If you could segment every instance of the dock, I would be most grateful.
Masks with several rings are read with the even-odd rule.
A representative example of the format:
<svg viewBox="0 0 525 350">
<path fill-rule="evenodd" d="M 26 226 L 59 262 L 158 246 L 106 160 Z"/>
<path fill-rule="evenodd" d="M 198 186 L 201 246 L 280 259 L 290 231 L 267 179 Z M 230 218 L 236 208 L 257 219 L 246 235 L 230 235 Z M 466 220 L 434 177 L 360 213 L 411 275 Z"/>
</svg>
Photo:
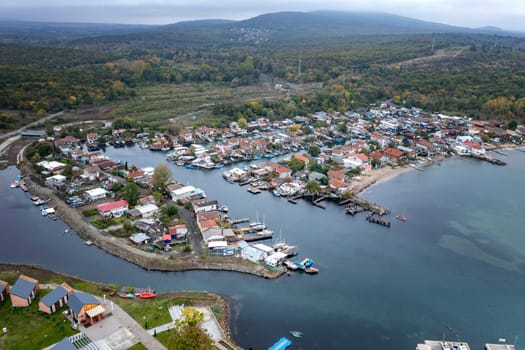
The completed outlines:
<svg viewBox="0 0 525 350">
<path fill-rule="evenodd" d="M 488 155 L 477 155 L 471 154 L 470 157 L 473 158 L 481 160 L 486 161 L 492 164 L 497 165 L 503 166 L 507 164 L 503 161 L 494 157 L 492 157 Z"/>
<path fill-rule="evenodd" d="M 356 205 L 349 205 L 346 209 L 346 213 L 353 216 L 357 214 L 357 213 L 364 212 L 365 210 L 365 209 Z"/>
<path fill-rule="evenodd" d="M 231 225 L 233 225 L 249 222 L 250 220 L 250 218 L 237 218 L 239 219 L 234 219 L 230 221 Z"/>
<path fill-rule="evenodd" d="M 386 227 L 390 227 L 391 226 L 391 222 L 387 220 L 385 220 L 373 214 L 369 214 L 371 215 L 367 216 L 366 220 L 369 222 L 381 225 Z"/>
<path fill-rule="evenodd" d="M 260 194 L 261 192 L 262 191 L 258 188 L 254 187 L 250 187 L 246 190 L 249 192 L 253 194 Z"/>
</svg>

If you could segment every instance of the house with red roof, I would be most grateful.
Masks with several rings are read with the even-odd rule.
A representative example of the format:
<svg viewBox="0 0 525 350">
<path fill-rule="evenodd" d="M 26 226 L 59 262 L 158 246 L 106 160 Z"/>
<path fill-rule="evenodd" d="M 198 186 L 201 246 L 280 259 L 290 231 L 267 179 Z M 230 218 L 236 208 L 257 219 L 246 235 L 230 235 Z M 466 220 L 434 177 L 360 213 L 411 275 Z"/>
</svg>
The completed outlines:
<svg viewBox="0 0 525 350">
<path fill-rule="evenodd" d="M 326 175 L 330 178 L 328 179 L 336 179 L 343 182 L 346 176 L 344 172 L 342 171 L 333 170 L 329 170 Z"/>
<path fill-rule="evenodd" d="M 310 161 L 309 157 L 303 154 L 299 154 L 301 155 L 294 155 L 293 157 L 304 162 L 305 166 L 308 166 L 310 162 Z"/>
<path fill-rule="evenodd" d="M 374 133 L 373 132 L 370 136 L 370 141 L 373 141 L 378 143 L 378 144 L 381 148 L 385 148 L 387 146 L 388 142 L 388 141 L 384 136 Z"/>
<path fill-rule="evenodd" d="M 384 151 L 384 155 L 390 159 L 392 161 L 399 161 L 403 158 L 404 154 L 401 150 L 396 149 L 392 148 L 386 148 Z"/>
<path fill-rule="evenodd" d="M 273 162 L 268 162 L 266 167 L 270 168 L 271 172 L 275 173 L 279 179 L 284 179 L 291 176 L 293 171 L 289 168 L 283 165 L 278 164 Z"/>
<path fill-rule="evenodd" d="M 124 215 L 125 215 L 129 208 L 129 203 L 125 200 L 120 200 L 112 202 L 101 204 L 97 206 L 97 209 L 100 215 L 104 217 L 120 217 Z"/>
<path fill-rule="evenodd" d="M 179 224 L 179 225 L 168 227 L 168 232 L 171 236 L 172 240 L 185 240 L 188 232 L 187 226 L 184 224 Z"/>
<path fill-rule="evenodd" d="M 474 155 L 484 155 L 486 152 L 480 145 L 475 143 L 471 141 L 466 141 L 462 144 L 467 148 L 467 152 Z"/>
<path fill-rule="evenodd" d="M 333 178 L 329 180 L 329 187 L 334 191 L 337 193 L 342 193 L 347 190 L 348 186 L 348 184 L 343 181 L 338 180 L 338 179 Z"/>
</svg>

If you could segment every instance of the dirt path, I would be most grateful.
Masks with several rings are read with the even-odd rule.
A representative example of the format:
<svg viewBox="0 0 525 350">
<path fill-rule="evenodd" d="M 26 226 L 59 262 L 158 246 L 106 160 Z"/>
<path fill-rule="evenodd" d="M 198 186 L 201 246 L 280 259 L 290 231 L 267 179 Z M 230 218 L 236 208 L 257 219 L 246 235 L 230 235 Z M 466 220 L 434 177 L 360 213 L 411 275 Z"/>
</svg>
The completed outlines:
<svg viewBox="0 0 525 350">
<path fill-rule="evenodd" d="M 466 50 L 465 46 L 460 48 L 446 49 L 440 49 L 435 51 L 433 55 L 415 58 L 404 61 L 391 64 L 387 65 L 387 68 L 394 68 L 400 66 L 413 66 L 420 65 L 428 63 L 435 61 L 446 59 L 453 59 L 459 56 Z"/>
</svg>

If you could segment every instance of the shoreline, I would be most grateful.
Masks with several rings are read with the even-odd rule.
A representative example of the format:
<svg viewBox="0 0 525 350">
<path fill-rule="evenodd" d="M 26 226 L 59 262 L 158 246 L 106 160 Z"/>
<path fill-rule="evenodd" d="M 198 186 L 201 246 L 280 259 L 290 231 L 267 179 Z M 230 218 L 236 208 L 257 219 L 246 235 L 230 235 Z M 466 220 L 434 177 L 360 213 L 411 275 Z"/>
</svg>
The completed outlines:
<svg viewBox="0 0 525 350">
<path fill-rule="evenodd" d="M 89 283 L 98 287 L 100 292 L 107 292 L 115 289 L 115 285 L 85 279 L 65 273 L 54 271 L 39 265 L 34 265 L 11 263 L 0 263 L 0 273 L 9 273 L 24 274 L 37 279 L 40 283 L 45 282 L 53 278 L 58 276 L 68 282 L 72 280 Z M 182 297 L 197 301 L 201 301 L 203 306 L 210 306 L 202 301 L 212 298 L 220 305 L 224 312 L 223 317 L 217 320 L 227 341 L 236 348 L 241 348 L 234 340 L 232 336 L 232 331 L 231 302 L 228 297 L 212 292 L 207 291 L 201 292 L 210 297 L 191 297 L 196 291 L 169 291 L 158 293 L 159 296 L 178 297 Z"/>
<path fill-rule="evenodd" d="M 171 259 L 158 254 L 146 252 L 132 247 L 125 243 L 122 239 L 104 234 L 86 222 L 78 211 L 71 208 L 65 203 L 49 188 L 40 186 L 31 179 L 31 168 L 25 163 L 21 163 L 18 167 L 25 180 L 27 186 L 31 194 L 47 198 L 51 198 L 56 211 L 57 216 L 66 224 L 71 227 L 80 238 L 84 240 L 90 240 L 99 248 L 113 255 L 136 265 L 148 271 L 154 271 L 173 272 L 195 270 L 208 270 L 237 272 L 256 276 L 271 279 L 277 278 L 286 273 L 286 271 L 270 271 L 259 265 L 246 262 L 241 262 L 230 259 L 209 257 L 205 259 L 192 257 L 188 258 Z"/>
</svg>

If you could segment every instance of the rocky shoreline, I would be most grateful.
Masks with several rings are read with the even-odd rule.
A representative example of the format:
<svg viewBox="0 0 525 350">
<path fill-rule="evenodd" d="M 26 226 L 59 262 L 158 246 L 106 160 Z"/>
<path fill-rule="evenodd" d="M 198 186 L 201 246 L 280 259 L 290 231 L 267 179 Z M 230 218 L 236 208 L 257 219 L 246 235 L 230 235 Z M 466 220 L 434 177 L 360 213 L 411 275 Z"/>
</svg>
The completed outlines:
<svg viewBox="0 0 525 350">
<path fill-rule="evenodd" d="M 50 189 L 39 185 L 32 180 L 32 170 L 28 164 L 24 162 L 19 164 L 19 168 L 24 178 L 30 193 L 39 197 L 52 199 L 52 204 L 56 211 L 57 216 L 59 216 L 63 222 L 72 227 L 80 238 L 91 241 L 98 247 L 109 253 L 125 260 L 149 271 L 173 271 L 206 270 L 229 271 L 249 274 L 269 279 L 277 278 L 285 273 L 285 271 L 270 271 L 259 265 L 243 261 L 237 261 L 233 259 L 207 257 L 209 258 L 201 258 L 193 257 L 172 259 L 153 253 L 151 253 L 136 249 L 128 245 L 121 239 L 104 234 L 86 222 L 78 211 L 71 208 L 65 203 Z"/>
</svg>

